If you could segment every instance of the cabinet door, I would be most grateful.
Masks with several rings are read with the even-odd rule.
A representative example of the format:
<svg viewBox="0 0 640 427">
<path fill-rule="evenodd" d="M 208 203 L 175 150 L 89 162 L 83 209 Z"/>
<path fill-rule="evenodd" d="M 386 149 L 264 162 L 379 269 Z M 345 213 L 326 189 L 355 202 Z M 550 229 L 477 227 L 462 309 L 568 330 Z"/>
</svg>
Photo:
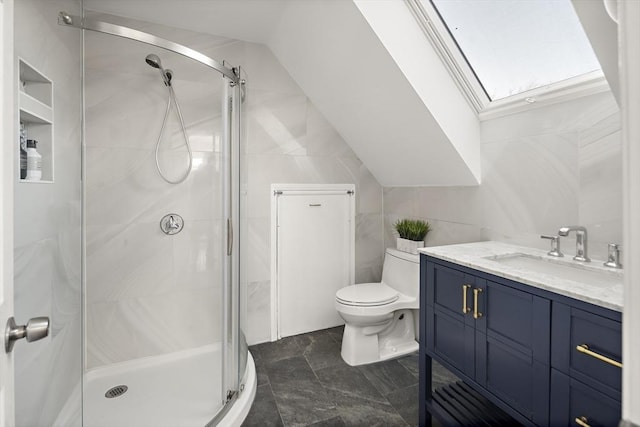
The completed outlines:
<svg viewBox="0 0 640 427">
<path fill-rule="evenodd" d="M 560 371 L 590 386 L 606 393 L 615 399 L 620 400 L 621 382 L 621 368 L 597 358 L 593 354 L 601 355 L 613 361 L 621 362 L 622 347 L 621 322 L 613 320 L 582 310 L 559 303 L 554 303 L 553 310 L 552 353 L 552 366 Z M 578 351 L 577 346 L 586 347 L 594 353 L 590 354 Z"/>
<path fill-rule="evenodd" d="M 551 409 L 549 426 L 577 426 L 576 418 L 590 426 L 617 427 L 621 416 L 621 406 L 620 402 L 554 369 L 551 369 Z"/>
<path fill-rule="evenodd" d="M 426 329 L 427 333 L 427 351 L 445 363 L 458 375 L 463 374 L 473 380 L 474 374 L 474 331 L 473 318 L 470 312 L 463 314 L 463 304 L 464 296 L 463 291 L 467 291 L 467 306 L 471 308 L 471 290 L 475 282 L 475 277 L 454 269 L 428 262 L 426 279 L 427 305 Z"/>
<path fill-rule="evenodd" d="M 550 313 L 550 301 L 500 283 L 476 280 L 476 286 L 482 290 L 478 297 L 478 311 L 483 315 L 476 320 L 476 381 L 492 393 L 526 417 L 538 425 L 548 425 L 549 353 Z"/>
</svg>

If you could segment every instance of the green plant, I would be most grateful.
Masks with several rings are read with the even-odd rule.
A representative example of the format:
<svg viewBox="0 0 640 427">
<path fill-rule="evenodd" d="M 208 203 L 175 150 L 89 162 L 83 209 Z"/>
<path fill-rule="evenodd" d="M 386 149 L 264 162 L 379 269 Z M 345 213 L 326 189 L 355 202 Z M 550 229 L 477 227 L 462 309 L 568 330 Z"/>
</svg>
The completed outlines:
<svg viewBox="0 0 640 427">
<path fill-rule="evenodd" d="M 421 220 L 402 219 L 397 221 L 394 226 L 400 237 L 401 238 L 410 240 L 415 241 L 422 241 L 430 230 L 430 226 L 428 222 Z"/>
</svg>

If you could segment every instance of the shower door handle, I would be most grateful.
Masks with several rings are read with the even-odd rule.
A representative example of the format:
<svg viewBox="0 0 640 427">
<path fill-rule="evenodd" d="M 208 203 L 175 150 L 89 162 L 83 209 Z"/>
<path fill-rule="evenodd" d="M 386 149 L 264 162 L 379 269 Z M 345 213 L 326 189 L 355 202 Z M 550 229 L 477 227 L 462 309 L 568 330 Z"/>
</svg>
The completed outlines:
<svg viewBox="0 0 640 427">
<path fill-rule="evenodd" d="M 25 337 L 28 343 L 39 340 L 48 336 L 49 332 L 50 321 L 48 317 L 36 317 L 29 320 L 26 325 L 17 325 L 13 316 L 8 319 L 5 331 L 5 350 L 8 354 L 12 351 L 16 341 Z"/>
<path fill-rule="evenodd" d="M 229 217 L 229 219 L 227 219 L 227 255 L 231 257 L 233 246 L 233 228 L 232 221 Z"/>
</svg>

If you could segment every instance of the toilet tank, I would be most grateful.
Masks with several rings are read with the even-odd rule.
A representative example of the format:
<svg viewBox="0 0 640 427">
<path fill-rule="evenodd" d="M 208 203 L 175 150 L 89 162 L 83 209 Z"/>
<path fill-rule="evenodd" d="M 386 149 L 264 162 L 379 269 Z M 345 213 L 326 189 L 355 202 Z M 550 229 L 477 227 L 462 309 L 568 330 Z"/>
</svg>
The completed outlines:
<svg viewBox="0 0 640 427">
<path fill-rule="evenodd" d="M 419 256 L 396 250 L 388 247 L 386 250 L 383 267 L 382 282 L 395 289 L 405 295 L 419 299 L 419 275 L 420 271 Z"/>
</svg>

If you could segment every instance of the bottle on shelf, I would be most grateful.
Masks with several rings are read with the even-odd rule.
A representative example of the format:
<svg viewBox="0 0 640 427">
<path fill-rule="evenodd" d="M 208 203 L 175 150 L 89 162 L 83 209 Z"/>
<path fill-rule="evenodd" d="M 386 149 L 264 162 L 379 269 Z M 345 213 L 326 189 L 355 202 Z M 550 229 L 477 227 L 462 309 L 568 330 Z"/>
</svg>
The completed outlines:
<svg viewBox="0 0 640 427">
<path fill-rule="evenodd" d="M 20 179 L 26 179 L 27 173 L 27 142 L 25 125 L 21 121 L 20 126 Z"/>
<path fill-rule="evenodd" d="M 41 180 L 42 174 L 42 156 L 38 153 L 36 148 L 37 142 L 36 140 L 28 139 L 27 142 L 27 169 L 26 180 L 37 181 Z"/>
</svg>

